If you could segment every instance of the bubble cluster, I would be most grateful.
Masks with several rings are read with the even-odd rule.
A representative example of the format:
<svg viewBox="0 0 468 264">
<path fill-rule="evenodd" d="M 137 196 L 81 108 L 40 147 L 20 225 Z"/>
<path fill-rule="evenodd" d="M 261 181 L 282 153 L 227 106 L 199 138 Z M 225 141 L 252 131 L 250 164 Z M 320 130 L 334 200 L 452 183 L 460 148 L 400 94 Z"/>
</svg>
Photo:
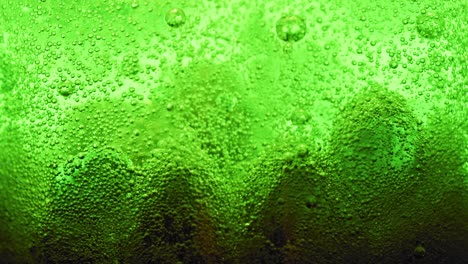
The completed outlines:
<svg viewBox="0 0 468 264">
<path fill-rule="evenodd" d="M 69 81 L 64 81 L 59 84 L 58 89 L 59 94 L 65 97 L 67 97 L 71 95 L 75 92 L 75 88 L 73 84 Z"/>
<path fill-rule="evenodd" d="M 100 250 L 104 255 L 109 256 L 115 254 L 109 246 L 115 247 L 123 242 L 135 225 L 135 221 L 131 196 L 134 179 L 134 175 L 131 169 L 131 162 L 123 153 L 110 149 L 102 149 L 80 154 L 68 160 L 63 166 L 59 167 L 59 171 L 51 182 L 50 190 L 47 196 L 49 201 L 44 220 L 44 229 L 45 237 L 38 252 L 47 263 L 58 263 L 69 262 L 78 263 L 85 259 L 92 259 L 98 262 L 103 262 L 102 257 L 87 251 L 88 245 L 92 244 L 94 249 Z M 80 253 L 75 252 L 78 247 Z"/>
<path fill-rule="evenodd" d="M 16 66 L 12 60 L 11 56 L 8 55 L 2 52 L 0 52 L 0 92 L 12 91 L 18 80 L 17 79 L 18 77 L 16 71 Z"/>
<path fill-rule="evenodd" d="M 305 36 L 306 32 L 306 25 L 304 19 L 295 15 L 287 15 L 289 16 L 284 16 L 277 21 L 276 26 L 276 32 L 279 38 L 284 41 L 291 42 L 295 42 L 301 40 Z"/>
<path fill-rule="evenodd" d="M 435 38 L 439 36 L 443 33 L 445 25 L 443 18 L 436 14 L 430 13 L 426 13 L 419 15 L 416 20 L 416 28 L 418 32 L 422 37 L 431 38 Z"/>
<path fill-rule="evenodd" d="M 168 25 L 175 28 L 182 26 L 186 21 L 186 17 L 185 13 L 182 9 L 178 8 L 175 8 L 168 11 L 165 16 L 165 20 Z"/>
</svg>

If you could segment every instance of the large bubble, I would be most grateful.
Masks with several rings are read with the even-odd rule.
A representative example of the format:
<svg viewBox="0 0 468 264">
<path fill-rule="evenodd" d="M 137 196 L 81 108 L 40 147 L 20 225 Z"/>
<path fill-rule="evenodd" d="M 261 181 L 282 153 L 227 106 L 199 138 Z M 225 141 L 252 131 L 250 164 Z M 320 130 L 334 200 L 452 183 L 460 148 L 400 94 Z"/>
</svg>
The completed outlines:
<svg viewBox="0 0 468 264">
<path fill-rule="evenodd" d="M 432 13 L 426 13 L 419 15 L 416 20 L 416 28 L 418 32 L 422 37 L 429 38 L 434 38 L 438 37 L 443 33 L 445 26 L 445 25 L 444 21 L 442 17 L 436 14 Z"/>
<path fill-rule="evenodd" d="M 166 14 L 165 19 L 167 24 L 172 27 L 176 28 L 182 26 L 186 21 L 186 17 L 185 13 L 182 9 L 178 8 L 176 8 L 169 10 Z"/>
<path fill-rule="evenodd" d="M 276 24 L 276 32 L 279 38 L 284 41 L 293 42 L 301 40 L 305 36 L 306 32 L 306 25 L 304 19 L 295 15 L 287 15 L 279 19 Z"/>
</svg>

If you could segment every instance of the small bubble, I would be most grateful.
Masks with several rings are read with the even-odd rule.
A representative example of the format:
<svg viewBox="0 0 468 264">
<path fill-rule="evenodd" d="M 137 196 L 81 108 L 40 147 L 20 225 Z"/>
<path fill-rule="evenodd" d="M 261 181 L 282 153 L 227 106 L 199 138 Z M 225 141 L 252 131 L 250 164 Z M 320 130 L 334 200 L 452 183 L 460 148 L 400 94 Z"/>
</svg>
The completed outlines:
<svg viewBox="0 0 468 264">
<path fill-rule="evenodd" d="M 168 103 L 166 107 L 167 111 L 172 111 L 174 109 L 174 105 L 170 103 L 169 104 Z"/>
<path fill-rule="evenodd" d="M 306 32 L 306 25 L 305 21 L 301 18 L 297 16 L 293 15 L 287 15 L 289 16 L 284 16 L 277 21 L 276 26 L 276 32 L 279 38 L 284 41 L 299 41 L 305 36 Z"/>
<path fill-rule="evenodd" d="M 165 18 L 166 22 L 169 26 L 177 28 L 184 24 L 186 21 L 186 16 L 183 10 L 179 8 L 176 8 L 169 10 L 166 14 Z"/>
<path fill-rule="evenodd" d="M 288 54 L 292 52 L 292 47 L 291 43 L 286 43 L 283 47 L 283 52 L 286 54 Z"/>
</svg>

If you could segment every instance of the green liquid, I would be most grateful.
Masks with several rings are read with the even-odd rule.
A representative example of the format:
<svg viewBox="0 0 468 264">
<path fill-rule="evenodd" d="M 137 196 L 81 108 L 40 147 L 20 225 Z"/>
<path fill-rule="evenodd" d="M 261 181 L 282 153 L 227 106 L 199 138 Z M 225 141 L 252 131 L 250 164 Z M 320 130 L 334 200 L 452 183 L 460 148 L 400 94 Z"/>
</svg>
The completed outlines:
<svg viewBox="0 0 468 264">
<path fill-rule="evenodd" d="M 0 0 L 0 263 L 456 263 L 468 263 L 468 171 L 467 154 L 468 108 L 468 65 L 467 4 L 463 1 L 232 1 L 158 1 L 128 0 L 68 1 L 36 0 L 14 1 Z"/>
</svg>

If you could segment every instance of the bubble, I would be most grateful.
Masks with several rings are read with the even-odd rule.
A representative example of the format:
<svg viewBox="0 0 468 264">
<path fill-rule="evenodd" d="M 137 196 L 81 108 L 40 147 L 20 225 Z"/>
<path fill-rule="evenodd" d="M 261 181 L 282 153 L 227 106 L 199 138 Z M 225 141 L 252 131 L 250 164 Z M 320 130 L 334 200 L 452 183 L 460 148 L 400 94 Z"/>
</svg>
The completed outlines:
<svg viewBox="0 0 468 264">
<path fill-rule="evenodd" d="M 289 16 L 284 16 L 277 21 L 276 26 L 276 32 L 279 38 L 284 41 L 299 41 L 305 36 L 306 32 L 306 26 L 305 21 L 301 18 L 295 15 L 287 15 Z"/>
<path fill-rule="evenodd" d="M 414 257 L 419 259 L 424 257 L 426 253 L 426 251 L 423 245 L 419 245 L 414 249 L 413 253 Z"/>
<path fill-rule="evenodd" d="M 443 31 L 445 26 L 443 18 L 438 15 L 431 13 L 425 13 L 420 15 L 419 15 L 416 20 L 416 28 L 419 34 L 423 37 L 429 38 L 433 38 L 437 37 L 441 35 Z"/>
<path fill-rule="evenodd" d="M 292 43 L 286 43 L 283 47 L 283 51 L 285 54 L 289 54 L 292 53 L 293 48 L 291 44 Z"/>
<path fill-rule="evenodd" d="M 235 108 L 238 103 L 238 99 L 235 95 L 227 93 L 222 93 L 218 95 L 215 101 L 216 105 L 220 109 L 225 111 L 230 112 L 234 111 Z"/>
<path fill-rule="evenodd" d="M 391 60 L 389 64 L 390 68 L 395 69 L 398 67 L 399 63 L 397 61 L 393 60 Z"/>
<path fill-rule="evenodd" d="M 317 198 L 315 196 L 311 195 L 307 197 L 306 200 L 305 204 L 307 208 L 311 209 L 317 207 Z"/>
<path fill-rule="evenodd" d="M 65 97 L 67 97 L 73 94 L 75 91 L 74 85 L 69 81 L 65 81 L 65 82 L 60 83 L 58 89 L 59 94 Z"/>
<path fill-rule="evenodd" d="M 311 114 L 307 111 L 301 108 L 297 108 L 292 112 L 290 116 L 290 120 L 296 125 L 305 125 L 311 118 Z"/>
<path fill-rule="evenodd" d="M 169 26 L 177 28 L 178 27 L 182 26 L 186 21 L 186 16 L 183 10 L 179 8 L 175 8 L 170 10 L 166 13 L 166 14 L 165 18 L 166 22 Z"/>
</svg>

